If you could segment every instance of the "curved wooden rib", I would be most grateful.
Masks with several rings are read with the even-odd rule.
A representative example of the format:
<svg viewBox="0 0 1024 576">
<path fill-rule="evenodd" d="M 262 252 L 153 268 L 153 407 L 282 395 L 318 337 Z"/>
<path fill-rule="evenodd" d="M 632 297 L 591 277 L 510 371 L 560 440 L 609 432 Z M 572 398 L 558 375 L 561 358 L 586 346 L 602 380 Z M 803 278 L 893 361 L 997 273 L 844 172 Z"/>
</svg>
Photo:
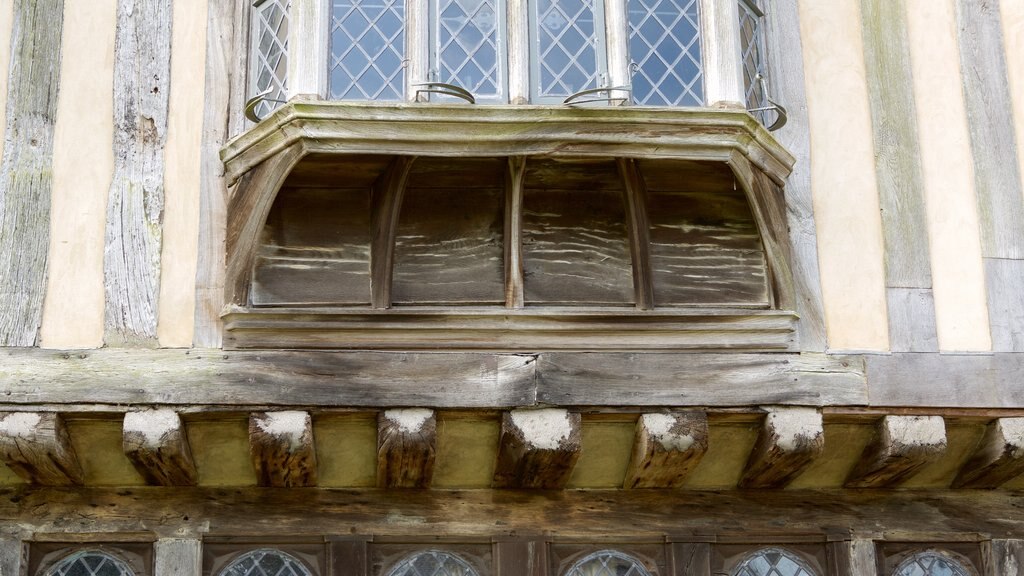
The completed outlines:
<svg viewBox="0 0 1024 576">
<path fill-rule="evenodd" d="M 391 295 L 395 238 L 408 177 L 415 158 L 411 156 L 396 156 L 386 170 L 373 185 L 372 200 L 371 279 L 371 303 L 374 308 L 389 308 L 391 304 Z"/>
<path fill-rule="evenodd" d="M 649 224 L 647 213 L 646 186 L 635 160 L 628 158 L 617 158 L 616 163 L 623 184 L 627 231 L 629 238 L 636 304 L 637 308 L 644 310 L 653 309 L 655 305 L 652 278 L 651 279 Z"/>
<path fill-rule="evenodd" d="M 514 156 L 508 158 L 508 169 L 506 173 L 506 193 L 504 241 L 505 245 L 505 295 L 507 308 L 520 309 L 524 307 L 524 287 L 522 245 L 522 218 L 525 171 L 527 161 L 525 156 Z"/>
</svg>

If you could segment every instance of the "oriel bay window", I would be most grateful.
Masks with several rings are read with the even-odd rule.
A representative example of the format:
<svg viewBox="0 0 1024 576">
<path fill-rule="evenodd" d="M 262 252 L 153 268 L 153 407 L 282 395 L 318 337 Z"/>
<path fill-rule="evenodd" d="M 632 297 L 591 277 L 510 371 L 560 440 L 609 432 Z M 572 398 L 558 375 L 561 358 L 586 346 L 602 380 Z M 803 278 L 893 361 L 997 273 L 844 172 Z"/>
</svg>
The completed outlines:
<svg viewBox="0 0 1024 576">
<path fill-rule="evenodd" d="M 592 104 L 699 107 L 723 104 L 745 106 L 774 122 L 774 103 L 767 98 L 763 14 L 755 0 L 256 0 L 252 12 L 250 71 L 251 119 L 260 119 L 289 99 L 298 96 L 345 101 L 410 102 L 446 102 L 463 100 L 481 104 Z"/>
</svg>

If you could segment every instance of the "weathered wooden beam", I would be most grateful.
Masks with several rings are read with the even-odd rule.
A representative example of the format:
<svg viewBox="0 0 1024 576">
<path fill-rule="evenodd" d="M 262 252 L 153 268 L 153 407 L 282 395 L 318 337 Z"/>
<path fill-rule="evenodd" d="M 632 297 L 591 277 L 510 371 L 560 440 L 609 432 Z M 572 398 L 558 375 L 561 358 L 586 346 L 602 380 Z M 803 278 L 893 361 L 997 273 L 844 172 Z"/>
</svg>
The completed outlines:
<svg viewBox="0 0 1024 576">
<path fill-rule="evenodd" d="M 202 541 L 194 538 L 162 538 L 153 543 L 154 561 L 154 574 L 162 576 L 195 576 L 202 573 Z"/>
<path fill-rule="evenodd" d="M 14 4 L 13 38 L 3 39 L 13 47 L 10 62 L 3 62 L 0 71 L 9 75 L 6 108 L 5 144 L 0 162 L 0 296 L 0 346 L 34 346 L 41 322 L 48 261 L 54 129 L 60 79 L 63 18 L 63 0 L 16 0 Z"/>
<path fill-rule="evenodd" d="M 258 485 L 273 487 L 298 487 L 315 486 L 317 482 L 317 464 L 311 418 L 309 412 L 295 411 L 251 413 L 249 421 L 250 454 L 256 471 Z"/>
<path fill-rule="evenodd" d="M 708 432 L 707 417 L 704 412 L 689 412 L 641 414 L 637 422 L 632 453 L 623 484 L 623 488 L 679 488 L 702 459 L 708 447 Z"/>
<path fill-rule="evenodd" d="M 171 409 L 155 409 L 126 412 L 123 422 L 123 445 L 124 453 L 148 484 L 163 486 L 192 486 L 196 484 L 197 475 L 186 433 L 179 414 Z"/>
<path fill-rule="evenodd" d="M 395 240 L 402 205 L 409 174 L 415 160 L 414 156 L 396 156 L 386 170 L 373 185 L 372 204 L 371 265 L 371 303 L 376 308 L 388 308 L 391 304 L 391 297 Z"/>
<path fill-rule="evenodd" d="M 647 213 L 647 195 L 646 186 L 635 160 L 624 158 L 616 159 L 619 175 L 623 185 L 626 220 L 632 263 L 636 307 L 645 310 L 651 309 L 656 305 L 651 274 L 649 221 Z"/>
<path fill-rule="evenodd" d="M 874 576 L 878 574 L 876 546 L 874 541 L 869 539 L 852 540 L 833 542 L 828 545 L 827 554 L 830 574 L 837 576 Z"/>
<path fill-rule="evenodd" d="M 514 410 L 503 414 L 498 457 L 494 477 L 493 486 L 497 488 L 526 488 L 557 489 L 564 488 L 568 482 L 580 454 L 581 444 L 581 416 L 562 409 L 539 409 L 535 410 Z"/>
<path fill-rule="evenodd" d="M 972 456 L 961 469 L 952 483 L 953 488 L 996 488 L 1024 472 L 1024 418 L 999 418 L 990 423 L 983 438 Z"/>
<path fill-rule="evenodd" d="M 751 453 L 739 486 L 743 488 L 783 488 L 803 472 L 824 450 L 824 431 L 821 413 L 813 408 L 774 408 L 766 416 L 755 445 Z"/>
<path fill-rule="evenodd" d="M 436 418 L 433 410 L 421 409 L 398 409 L 382 411 L 378 414 L 377 485 L 382 488 L 428 488 L 432 481 L 436 448 Z"/>
<path fill-rule="evenodd" d="M 982 576 L 1024 576 L 1024 540 L 1016 539 L 994 539 L 982 543 Z"/>
<path fill-rule="evenodd" d="M 525 171 L 527 161 L 525 156 L 513 156 L 508 159 L 508 168 L 505 181 L 506 193 L 504 234 L 505 254 L 505 307 L 516 309 L 524 308 L 524 287 L 522 241 L 522 218 Z"/>
<path fill-rule="evenodd" d="M 28 557 L 28 553 L 27 544 L 18 539 L 14 538 L 5 537 L 0 539 L 0 574 L 7 575 L 16 575 L 25 574 L 27 571 L 26 561 Z"/>
<path fill-rule="evenodd" d="M 61 416 L 54 412 L 28 412 L 24 413 L 0 413 L 0 456 L 9 467 L 22 478 L 34 484 L 55 486 L 80 485 L 84 484 L 84 474 L 71 444 L 69 435 Z"/>
<path fill-rule="evenodd" d="M 171 0 L 152 0 L 145 2 L 119 0 L 114 65 L 114 140 L 115 162 L 107 208 L 104 269 L 106 296 L 105 340 L 108 345 L 154 340 L 156 336 L 164 198 L 164 148 L 166 143 L 170 86 L 170 48 L 173 18 Z"/>
<path fill-rule="evenodd" d="M 850 488 L 876 488 L 896 486 L 916 473 L 924 466 L 940 457 L 946 449 L 947 445 L 944 420 L 939 416 L 890 416 L 883 417 L 879 423 L 874 440 L 867 446 L 858 463 L 849 475 L 844 485 Z"/>
</svg>

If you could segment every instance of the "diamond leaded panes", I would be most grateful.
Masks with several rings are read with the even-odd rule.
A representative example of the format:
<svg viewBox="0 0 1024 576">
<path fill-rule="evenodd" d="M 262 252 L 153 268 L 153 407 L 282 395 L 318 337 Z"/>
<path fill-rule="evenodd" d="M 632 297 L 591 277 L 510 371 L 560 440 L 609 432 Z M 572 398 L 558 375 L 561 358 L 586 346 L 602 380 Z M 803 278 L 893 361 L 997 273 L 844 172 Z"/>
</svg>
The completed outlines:
<svg viewBox="0 0 1024 576">
<path fill-rule="evenodd" d="M 330 70 L 329 89 L 331 99 L 393 101 L 402 99 L 404 94 L 405 28 L 405 0 L 331 0 Z"/>
<path fill-rule="evenodd" d="M 757 551 L 743 561 L 737 568 L 732 576 L 817 576 L 811 567 L 802 559 L 798 556 L 781 548 L 766 548 Z"/>
<path fill-rule="evenodd" d="M 505 88 L 505 71 L 504 24 L 505 0 L 433 0 L 432 5 L 432 55 L 434 74 L 437 81 L 456 85 L 469 91 L 479 100 L 503 101 L 507 99 Z"/>
<path fill-rule="evenodd" d="M 612 550 L 603 550 L 588 555 L 577 562 L 566 572 L 565 576 L 652 576 L 640 562 L 628 555 Z"/>
<path fill-rule="evenodd" d="M 606 66 L 604 39 L 603 5 L 600 0 L 536 0 L 532 5 L 530 16 L 531 32 L 531 81 L 535 102 L 555 102 L 582 90 L 599 87 L 605 84 Z"/>
<path fill-rule="evenodd" d="M 310 572 L 300 561 L 288 554 L 275 549 L 258 549 L 246 553 L 238 557 L 220 572 L 217 576 L 313 576 Z"/>
<path fill-rule="evenodd" d="M 632 76 L 632 90 L 634 101 L 642 105 L 698 106 L 703 104 L 703 68 L 701 50 L 701 30 L 698 0 L 628 0 L 629 42 Z"/>
<path fill-rule="evenodd" d="M 260 0 L 254 3 L 252 14 L 252 36 L 253 48 L 252 53 L 251 96 L 266 94 L 255 110 L 256 117 L 263 118 L 282 104 L 287 98 L 288 36 L 289 21 L 288 0 Z"/>
<path fill-rule="evenodd" d="M 478 576 L 477 572 L 463 559 L 451 553 L 435 550 L 427 550 L 415 554 L 403 560 L 393 567 L 387 576 Z"/>
<path fill-rule="evenodd" d="M 765 111 L 759 109 L 768 106 L 763 84 L 760 80 L 765 74 L 766 61 L 764 15 L 760 9 L 756 0 L 739 0 L 739 21 L 741 45 L 741 64 L 744 82 L 745 94 L 745 102 L 748 109 L 755 110 L 754 114 L 761 122 L 765 124 Z"/>
<path fill-rule="evenodd" d="M 947 555 L 934 551 L 925 551 L 913 555 L 902 561 L 895 570 L 893 576 L 971 576 L 969 571 L 958 561 Z"/>
<path fill-rule="evenodd" d="M 132 569 L 124 562 L 109 554 L 99 551 L 81 551 L 70 555 L 62 560 L 47 571 L 46 576 L 134 576 Z"/>
</svg>

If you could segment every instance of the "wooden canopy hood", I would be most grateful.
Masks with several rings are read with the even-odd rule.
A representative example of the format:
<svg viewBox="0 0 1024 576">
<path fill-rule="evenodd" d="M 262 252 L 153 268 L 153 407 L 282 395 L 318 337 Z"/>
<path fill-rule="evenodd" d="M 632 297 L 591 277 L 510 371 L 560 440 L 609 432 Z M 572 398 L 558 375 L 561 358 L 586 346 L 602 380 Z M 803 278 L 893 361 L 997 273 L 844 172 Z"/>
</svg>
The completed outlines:
<svg viewBox="0 0 1024 576">
<path fill-rule="evenodd" d="M 508 106 L 495 107 L 292 102 L 221 150 L 231 188 L 227 227 L 226 348 L 537 349 L 702 349 L 795 350 L 796 320 L 783 185 L 794 160 L 748 113 L 733 110 Z M 436 265 L 451 254 L 425 254 L 423 247 L 468 244 L 477 243 L 447 267 Z M 712 278 L 700 287 L 688 278 Z M 416 248 L 402 238 L 420 238 Z M 559 237 L 553 230 L 575 229 Z"/>
</svg>

